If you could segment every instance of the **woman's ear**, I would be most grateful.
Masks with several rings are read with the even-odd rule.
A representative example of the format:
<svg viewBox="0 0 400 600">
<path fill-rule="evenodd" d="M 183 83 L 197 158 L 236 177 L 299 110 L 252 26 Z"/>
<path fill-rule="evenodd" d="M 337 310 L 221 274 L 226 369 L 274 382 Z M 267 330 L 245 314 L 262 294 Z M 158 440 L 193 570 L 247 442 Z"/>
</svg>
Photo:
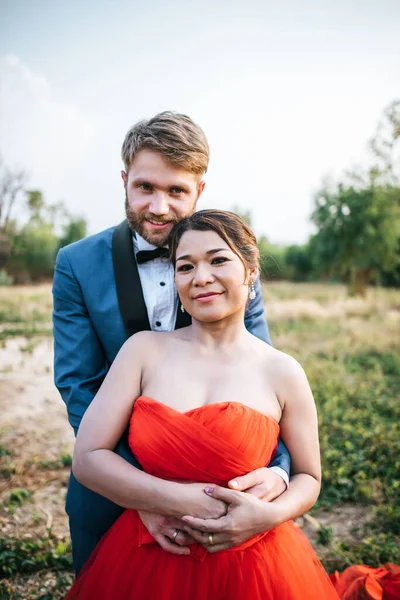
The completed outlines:
<svg viewBox="0 0 400 600">
<path fill-rule="evenodd" d="M 256 280 L 258 275 L 258 268 L 256 267 L 252 267 L 254 268 L 249 269 L 249 283 L 250 285 L 255 283 Z"/>
</svg>

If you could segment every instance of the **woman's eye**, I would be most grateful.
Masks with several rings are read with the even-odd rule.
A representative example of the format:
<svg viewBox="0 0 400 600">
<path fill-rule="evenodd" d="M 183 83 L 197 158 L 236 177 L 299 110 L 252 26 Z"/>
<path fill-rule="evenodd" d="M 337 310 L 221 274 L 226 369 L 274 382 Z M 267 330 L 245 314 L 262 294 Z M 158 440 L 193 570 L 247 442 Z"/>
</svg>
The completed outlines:
<svg viewBox="0 0 400 600">
<path fill-rule="evenodd" d="M 225 257 L 217 257 L 212 260 L 212 264 L 221 264 L 228 261 L 228 260 L 230 260 Z"/>
<path fill-rule="evenodd" d="M 182 265 L 177 268 L 177 272 L 183 272 L 191 270 L 193 268 L 192 265 L 186 264 L 187 265 Z"/>
</svg>

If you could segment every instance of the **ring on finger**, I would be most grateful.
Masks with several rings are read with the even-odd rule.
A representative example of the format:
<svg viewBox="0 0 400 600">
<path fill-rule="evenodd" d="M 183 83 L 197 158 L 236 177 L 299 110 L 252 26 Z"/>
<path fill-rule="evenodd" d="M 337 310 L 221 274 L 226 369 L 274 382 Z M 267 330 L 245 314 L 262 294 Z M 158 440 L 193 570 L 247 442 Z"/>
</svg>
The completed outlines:
<svg viewBox="0 0 400 600">
<path fill-rule="evenodd" d="M 211 533 L 209 533 L 208 538 L 210 546 L 213 546 L 214 544 L 213 538 L 213 534 Z"/>
<path fill-rule="evenodd" d="M 174 529 L 174 531 L 171 537 L 172 541 L 175 542 L 180 530 L 178 529 Z"/>
</svg>

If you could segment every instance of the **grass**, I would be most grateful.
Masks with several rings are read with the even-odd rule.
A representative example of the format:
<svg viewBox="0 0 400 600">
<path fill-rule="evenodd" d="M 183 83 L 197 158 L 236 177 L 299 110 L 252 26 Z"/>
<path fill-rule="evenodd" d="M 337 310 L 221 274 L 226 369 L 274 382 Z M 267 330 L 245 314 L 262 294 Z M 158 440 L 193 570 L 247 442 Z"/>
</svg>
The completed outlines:
<svg viewBox="0 0 400 600">
<path fill-rule="evenodd" d="M 317 533 L 317 548 L 327 570 L 342 569 L 351 564 L 360 563 L 376 566 L 388 561 L 400 563 L 400 405 L 399 401 L 400 375 L 399 333 L 400 325 L 400 292 L 395 290 L 370 289 L 366 299 L 346 298 L 344 287 L 315 284 L 277 284 L 264 286 L 271 335 L 276 346 L 297 358 L 306 370 L 318 408 L 323 478 L 321 495 L 311 514 L 317 517 L 321 511 L 350 504 L 358 506 L 366 516 L 351 532 L 352 543 L 340 539 L 328 528 L 322 527 Z"/>
<path fill-rule="evenodd" d="M 293 284 L 280 282 L 264 286 L 268 321 L 275 346 L 297 358 L 306 370 L 318 406 L 323 476 L 322 491 L 317 504 L 311 512 L 312 519 L 320 525 L 312 541 L 327 570 L 342 569 L 351 564 L 360 563 L 377 566 L 386 562 L 400 563 L 400 407 L 398 395 L 400 384 L 399 332 L 400 324 L 400 291 L 394 290 L 370 289 L 365 299 L 348 298 L 344 286 L 323 284 Z M 62 598 L 71 582 L 71 555 L 68 540 L 54 537 L 49 531 L 45 536 L 24 540 L 13 537 L 2 540 L 0 547 L 0 562 L 3 566 L 2 598 Z M 25 339 L 26 354 L 30 352 L 41 335 L 50 335 L 51 297 L 49 285 L 36 288 L 0 288 L 0 340 L 22 335 Z M 52 459 L 39 457 L 37 467 L 43 473 L 50 472 L 56 478 L 70 464 L 71 456 L 66 453 Z M 0 449 L 4 475 L 13 477 L 13 447 L 2 445 Z M 42 589 L 37 586 L 27 595 L 30 581 L 38 573 L 47 586 Z M 14 501 L 14 511 L 22 510 L 30 496 Z M 346 520 L 349 507 L 358 515 L 350 524 Z M 324 522 L 323 515 L 335 514 L 339 514 L 329 523 Z"/>
<path fill-rule="evenodd" d="M 35 287 L 18 286 L 12 287 L 0 287 L 0 342 L 3 342 L 10 338 L 17 337 L 23 337 L 28 340 L 32 340 L 34 338 L 52 335 L 51 315 L 52 305 L 52 299 L 48 284 Z M 30 352 L 30 347 L 27 343 L 27 351 Z"/>
</svg>

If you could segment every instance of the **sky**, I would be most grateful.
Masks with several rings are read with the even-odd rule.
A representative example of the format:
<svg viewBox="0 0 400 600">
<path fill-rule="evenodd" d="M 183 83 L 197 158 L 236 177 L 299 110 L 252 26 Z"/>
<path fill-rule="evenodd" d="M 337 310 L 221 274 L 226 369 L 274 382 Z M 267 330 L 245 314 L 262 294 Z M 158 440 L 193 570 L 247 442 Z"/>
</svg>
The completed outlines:
<svg viewBox="0 0 400 600">
<path fill-rule="evenodd" d="M 325 176 L 339 177 L 344 170 L 367 163 L 366 147 L 386 106 L 400 96 L 400 3 L 396 0 L 287 0 L 283 3 L 270 0 L 225 0 L 183 1 L 69 0 L 68 4 L 49 0 L 0 0 L 0 153 L 8 166 L 23 169 L 29 174 L 28 188 L 41 190 L 49 204 L 62 200 L 74 215 L 87 217 L 91 234 L 116 224 L 124 217 L 120 149 L 125 134 L 134 122 L 166 109 L 188 114 L 205 130 L 211 149 L 210 164 L 199 208 L 237 209 L 251 212 L 253 229 L 276 244 L 304 243 L 314 230 L 310 219 L 314 196 Z"/>
</svg>

